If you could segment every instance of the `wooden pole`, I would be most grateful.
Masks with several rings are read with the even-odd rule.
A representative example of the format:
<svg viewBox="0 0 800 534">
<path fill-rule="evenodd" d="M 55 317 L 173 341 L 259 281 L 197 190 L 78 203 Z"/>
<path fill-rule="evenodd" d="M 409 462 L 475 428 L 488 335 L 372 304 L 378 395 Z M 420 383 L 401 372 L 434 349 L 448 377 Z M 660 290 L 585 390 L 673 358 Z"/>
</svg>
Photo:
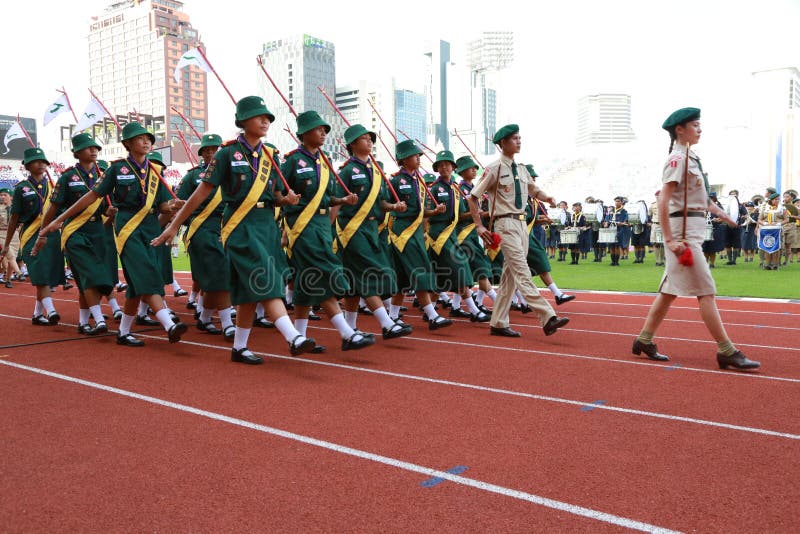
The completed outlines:
<svg viewBox="0 0 800 534">
<path fill-rule="evenodd" d="M 236 100 L 228 89 L 227 87 L 212 65 L 208 60 L 204 52 L 200 46 L 198 46 L 197 49 L 199 53 L 200 53 L 204 60 L 218 80 L 230 98 L 234 105 L 236 105 Z"/>
</svg>

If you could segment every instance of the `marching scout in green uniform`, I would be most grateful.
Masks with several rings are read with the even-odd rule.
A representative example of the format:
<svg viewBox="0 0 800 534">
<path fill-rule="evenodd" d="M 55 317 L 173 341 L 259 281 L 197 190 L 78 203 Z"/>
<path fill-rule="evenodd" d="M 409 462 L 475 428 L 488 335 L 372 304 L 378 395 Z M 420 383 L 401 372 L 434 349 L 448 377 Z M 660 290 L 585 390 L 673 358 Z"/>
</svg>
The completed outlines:
<svg viewBox="0 0 800 534">
<path fill-rule="evenodd" d="M 428 235 L 431 243 L 430 254 L 437 279 L 437 287 L 439 291 L 453 291 L 467 303 L 469 314 L 460 310 L 460 301 L 457 307 L 451 309 L 450 316 L 468 317 L 473 322 L 488 322 L 489 315 L 479 310 L 472 296 L 471 288 L 473 284 L 472 274 L 467 256 L 458 245 L 458 236 L 456 229 L 461 216 L 468 208 L 461 203 L 461 193 L 457 185 L 451 180 L 452 174 L 456 167 L 455 159 L 450 151 L 445 150 L 438 152 L 432 169 L 440 175 L 429 189 L 440 206 L 446 207 L 443 212 L 436 211 L 429 219 Z M 434 211 L 433 201 L 427 200 L 427 208 Z"/>
<path fill-rule="evenodd" d="M 697 156 L 688 147 L 699 142 L 701 133 L 699 108 L 682 108 L 672 113 L 662 124 L 662 128 L 668 132 L 671 140 L 668 159 L 664 166 L 661 193 L 658 197 L 658 206 L 664 240 L 666 266 L 657 297 L 651 306 L 642 330 L 633 343 L 632 353 L 638 355 L 644 352 L 649 359 L 666 362 L 670 357 L 659 353 L 653 339 L 658 327 L 678 295 L 697 297 L 704 323 L 717 343 L 717 361 L 720 368 L 755 369 L 760 367 L 759 362 L 750 360 L 734 346 L 726 332 L 718 311 L 715 297 L 716 287 L 707 262 L 703 261 L 702 246 L 705 237 L 706 211 L 713 213 L 731 227 L 739 225 L 724 210 L 709 200 L 707 182 Z"/>
<path fill-rule="evenodd" d="M 222 191 L 217 186 L 210 195 L 200 203 L 185 221 L 188 226 L 183 238 L 189 256 L 192 279 L 204 293 L 200 315 L 197 321 L 197 328 L 209 334 L 223 334 L 226 339 L 233 340 L 236 331 L 231 316 L 229 286 L 230 273 L 228 263 L 221 240 L 222 217 L 225 205 L 222 201 Z M 204 179 L 215 153 L 222 144 L 221 136 L 212 134 L 203 134 L 198 154 L 203 159 L 199 165 L 189 170 L 180 183 L 177 193 L 179 199 L 188 200 Z M 222 331 L 212 324 L 212 315 L 219 309 Z"/>
<path fill-rule="evenodd" d="M 297 204 L 299 197 L 292 191 L 286 191 L 279 177 L 274 148 L 262 142 L 274 118 L 261 97 L 249 96 L 239 100 L 236 106 L 235 125 L 243 130 L 237 138 L 223 143 L 204 172 L 205 176 L 170 224 L 152 244 L 157 245 L 173 240 L 180 226 L 219 187 L 224 206 L 220 236 L 228 265 L 217 267 L 217 273 L 228 273 L 227 283 L 232 304 L 238 306 L 231 361 L 249 364 L 260 364 L 264 360 L 251 352 L 247 346 L 257 304 L 261 303 L 276 327 L 288 342 L 292 356 L 311 351 L 316 342 L 297 331 L 288 316 L 282 299 L 289 269 L 281 244 L 281 233 L 275 218 L 275 206 Z"/>
<path fill-rule="evenodd" d="M 112 204 L 102 216 L 104 231 L 104 240 L 105 252 L 104 261 L 117 292 L 123 291 L 127 289 L 127 284 L 120 283 L 119 274 L 119 262 L 115 238 L 114 221 L 117 210 Z M 109 302 L 112 306 L 114 313 L 114 319 L 118 322 L 121 318 L 122 312 L 115 299 L 108 297 Z M 108 162 L 104 160 L 97 160 L 97 166 L 102 176 L 107 170 L 109 166 Z"/>
<path fill-rule="evenodd" d="M 452 321 L 438 315 L 431 301 L 431 293 L 436 289 L 436 280 L 426 248 L 423 217 L 433 215 L 433 211 L 425 210 L 424 198 L 426 186 L 419 176 L 419 158 L 422 152 L 411 139 L 397 143 L 395 157 L 401 169 L 392 176 L 391 182 L 400 199 L 406 205 L 406 211 L 393 211 L 393 218 L 390 224 L 390 233 L 395 267 L 397 271 L 399 292 L 394 295 L 390 309 L 390 317 L 397 320 L 404 297 L 402 290 L 409 288 L 415 289 L 417 299 L 427 318 L 430 331 L 451 325 Z M 447 207 L 441 205 L 436 208 L 437 213 L 443 213 Z"/>
<path fill-rule="evenodd" d="M 139 123 L 131 122 L 122 129 L 122 141 L 129 153 L 128 157 L 112 162 L 104 176 L 96 182 L 92 189 L 51 223 L 46 230 L 51 231 L 59 227 L 65 220 L 82 212 L 89 206 L 103 197 L 110 196 L 113 204 L 118 210 L 115 216 L 115 228 L 116 246 L 128 285 L 126 299 L 117 339 L 119 345 L 141 347 L 145 343 L 131 335 L 130 329 L 136 317 L 140 301 L 144 300 L 155 311 L 156 317 L 168 334 L 170 343 L 178 342 L 187 328 L 185 324 L 173 320 L 163 301 L 164 287 L 161 262 L 156 249 L 149 242 L 161 232 L 157 213 L 169 214 L 183 203 L 172 198 L 155 165 L 146 158 L 156 138 Z"/>
<path fill-rule="evenodd" d="M 12 235 L 20 224 L 20 253 L 27 267 L 31 283 L 36 288 L 36 299 L 32 324 L 43 326 L 58 324 L 60 317 L 53 305 L 50 287 L 65 283 L 64 268 L 64 257 L 61 249 L 60 234 L 57 230 L 49 241 L 41 232 L 43 215 L 49 210 L 52 188 L 46 172 L 49 162 L 41 148 L 29 148 L 24 151 L 22 163 L 31 175 L 28 179 L 20 181 L 15 187 L 10 211 L 11 215 L 3 249 L 4 254 L 8 252 Z M 35 256 L 31 253 L 37 241 L 41 241 L 40 247 Z"/>
<path fill-rule="evenodd" d="M 78 331 L 85 334 L 94 335 L 108 331 L 100 306 L 101 296 L 108 297 L 113 289 L 114 283 L 110 272 L 106 264 L 106 233 L 102 216 L 108 208 L 105 199 L 100 198 L 79 214 L 66 221 L 61 233 L 61 245 L 80 291 L 79 302 L 79 322 Z M 51 196 L 51 205 L 43 220 L 43 225 L 47 226 L 57 213 L 69 208 L 88 192 L 102 176 L 97 163 L 97 156 L 102 147 L 88 134 L 82 133 L 72 137 L 72 152 L 78 160 L 76 165 L 67 169 L 60 177 Z M 96 321 L 93 329 L 89 324 L 89 315 Z"/>
<path fill-rule="evenodd" d="M 350 158 L 340 169 L 339 175 L 347 189 L 358 197 L 358 202 L 352 205 L 344 204 L 339 207 L 336 223 L 337 228 L 334 248 L 338 250 L 351 289 L 345 296 L 345 317 L 351 327 L 356 329 L 359 303 L 359 297 L 364 298 L 367 306 L 381 326 L 384 340 L 412 334 L 412 328 L 408 325 L 395 323 L 389 316 L 382 300 L 397 292 L 396 276 L 387 254 L 388 247 L 381 246 L 378 226 L 388 212 L 405 209 L 400 203 L 392 204 L 381 173 L 370 157 L 377 134 L 366 130 L 361 124 L 354 124 L 345 131 L 344 138 Z M 346 195 L 344 188 L 338 183 L 335 192 L 340 198 Z"/>
<path fill-rule="evenodd" d="M 494 220 L 494 229 L 502 238 L 501 244 L 504 260 L 498 295 L 492 315 L 490 334 L 518 338 L 521 334 L 509 328 L 508 315 L 513 294 L 518 288 L 526 301 L 538 315 L 546 335 L 551 335 L 568 322 L 567 318 L 559 318 L 547 301 L 542 298 L 532 281 L 531 272 L 526 260 L 529 243 L 529 237 L 525 221 L 524 199 L 529 195 L 554 204 L 554 199 L 537 187 L 525 167 L 516 163 L 513 158 L 520 150 L 521 144 L 518 125 L 503 126 L 494 136 L 493 142 L 501 147 L 501 158 L 485 168 L 482 179 L 473 189 L 468 200 L 472 216 L 480 236 L 487 240 L 492 238 L 491 232 L 481 222 L 478 210 L 478 203 L 485 191 L 489 194 Z"/>
<path fill-rule="evenodd" d="M 300 195 L 300 203 L 284 207 L 284 221 L 288 240 L 287 253 L 293 274 L 293 301 L 295 308 L 295 326 L 301 334 L 306 330 L 311 306 L 321 305 L 342 338 L 342 350 L 356 350 L 374 344 L 374 336 L 357 331 L 348 324 L 338 304 L 338 297 L 347 294 L 351 289 L 340 259 L 333 251 L 333 237 L 331 231 L 330 207 L 345 204 L 353 206 L 358 203 L 359 197 L 352 193 L 344 197 L 335 197 L 334 171 L 330 166 L 330 161 L 321 149 L 330 127 L 315 111 L 305 111 L 297 116 L 297 136 L 302 145 L 287 154 L 280 168 L 290 188 Z M 320 347 L 317 352 L 325 350 Z"/>
</svg>

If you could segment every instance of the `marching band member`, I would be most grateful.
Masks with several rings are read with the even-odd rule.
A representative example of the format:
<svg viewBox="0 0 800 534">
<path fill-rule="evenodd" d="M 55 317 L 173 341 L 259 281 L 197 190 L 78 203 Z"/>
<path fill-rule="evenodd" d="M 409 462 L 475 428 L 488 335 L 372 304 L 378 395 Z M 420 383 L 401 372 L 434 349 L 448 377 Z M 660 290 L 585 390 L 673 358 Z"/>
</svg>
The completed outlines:
<svg viewBox="0 0 800 534">
<path fill-rule="evenodd" d="M 582 205 L 579 201 L 572 204 L 573 212 L 568 221 L 570 227 L 578 229 L 579 233 L 577 243 L 569 245 L 571 253 L 571 265 L 578 265 L 582 254 L 588 252 L 591 244 L 591 235 L 590 228 L 587 223 L 585 215 L 582 212 Z"/>
<path fill-rule="evenodd" d="M 780 242 L 775 251 L 770 253 L 765 251 L 765 259 L 764 270 L 778 270 L 784 238 L 783 227 L 787 219 L 787 213 L 784 207 L 780 203 L 780 195 L 776 192 L 768 196 L 766 201 L 767 207 L 760 213 L 758 224 L 762 233 L 765 225 L 781 225 Z"/>
<path fill-rule="evenodd" d="M 609 227 L 614 224 L 617 229 L 615 242 L 610 244 L 611 266 L 618 266 L 622 253 L 623 232 L 622 228 L 628 225 L 628 214 L 624 207 L 624 198 L 621 196 L 614 197 L 615 207 L 607 213 L 603 222 L 603 227 Z"/>
<path fill-rule="evenodd" d="M 723 250 L 725 245 L 725 230 L 722 218 L 712 216 L 709 209 L 710 220 L 712 227 L 712 239 L 703 243 L 702 247 L 704 256 L 709 264 L 710 268 L 714 269 L 717 254 Z M 721 204 L 717 199 L 717 194 L 712 191 L 709 195 L 710 202 L 715 204 L 721 210 L 723 209 Z"/>
<path fill-rule="evenodd" d="M 665 249 L 663 243 L 663 232 L 661 235 L 662 242 L 656 242 L 655 237 L 657 232 L 661 232 L 660 219 L 660 215 L 658 209 L 658 199 L 661 192 L 660 190 L 655 192 L 656 199 L 650 206 L 648 212 L 648 216 L 651 222 L 651 236 L 650 240 L 654 251 L 655 266 L 664 266 L 665 262 Z"/>
<path fill-rule="evenodd" d="M 758 210 L 753 202 L 746 202 L 744 205 L 746 213 L 742 227 L 743 231 L 741 233 L 742 241 L 741 248 L 744 254 L 744 262 L 753 262 L 754 258 L 754 253 L 757 248 L 757 240 L 756 231 L 758 219 Z"/>
</svg>

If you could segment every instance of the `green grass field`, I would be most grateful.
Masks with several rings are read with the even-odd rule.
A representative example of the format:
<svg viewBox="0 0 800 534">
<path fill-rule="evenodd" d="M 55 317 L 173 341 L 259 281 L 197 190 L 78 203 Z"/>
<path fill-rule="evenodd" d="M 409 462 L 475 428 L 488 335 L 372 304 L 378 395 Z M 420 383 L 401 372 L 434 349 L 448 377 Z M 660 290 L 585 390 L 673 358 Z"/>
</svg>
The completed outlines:
<svg viewBox="0 0 800 534">
<path fill-rule="evenodd" d="M 566 261 L 561 263 L 551 258 L 552 274 L 556 283 L 563 289 L 604 290 L 655 293 L 663 273 L 663 267 L 654 267 L 653 254 L 648 254 L 644 264 L 633 264 L 633 252 L 631 251 L 629 260 L 620 262 L 620 267 L 611 267 L 607 256 L 602 263 L 594 263 L 591 252 L 588 260 L 581 260 L 580 265 L 569 265 L 569 254 Z M 735 266 L 726 266 L 724 260 L 717 260 L 717 265 L 712 274 L 717 284 L 718 294 L 722 296 L 735 296 L 800 299 L 800 263 L 792 263 L 775 271 L 766 271 L 759 269 L 757 261 L 752 263 L 742 263 L 741 257 Z M 189 271 L 189 258 L 182 250 L 178 258 L 172 259 L 175 270 Z M 533 280 L 539 286 L 543 285 L 538 277 Z"/>
</svg>

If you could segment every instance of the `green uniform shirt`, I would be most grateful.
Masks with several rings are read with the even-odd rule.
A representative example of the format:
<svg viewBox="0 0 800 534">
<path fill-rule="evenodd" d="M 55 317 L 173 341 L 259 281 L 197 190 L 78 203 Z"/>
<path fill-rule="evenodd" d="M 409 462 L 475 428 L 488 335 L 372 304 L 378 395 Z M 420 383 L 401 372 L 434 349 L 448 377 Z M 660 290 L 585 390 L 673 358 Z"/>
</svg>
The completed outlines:
<svg viewBox="0 0 800 534">
<path fill-rule="evenodd" d="M 37 183 L 32 179 L 24 180 L 18 183 L 15 187 L 12 200 L 10 215 L 18 214 L 19 218 L 19 222 L 23 225 L 20 231 L 20 236 L 24 233 L 30 223 L 34 221 L 37 216 L 41 214 L 44 201 L 51 192 L 51 188 L 47 178 L 43 177 L 42 181 Z"/>
<path fill-rule="evenodd" d="M 407 210 L 403 213 L 397 212 L 393 212 L 393 216 L 396 220 L 407 219 L 413 220 L 417 218 L 422 207 L 420 199 L 420 189 L 422 186 L 417 178 L 409 174 L 403 169 L 392 176 L 391 182 L 401 201 L 405 202 L 407 206 Z"/>
<path fill-rule="evenodd" d="M 339 210 L 339 218 L 344 221 L 351 219 L 360 209 L 372 190 L 373 172 L 372 162 L 363 162 L 352 156 L 340 170 L 339 175 L 351 193 L 358 195 L 358 204 L 352 205 L 342 204 Z M 379 184 L 380 190 L 371 209 L 367 214 L 367 218 L 373 218 L 379 221 L 383 219 L 383 211 L 381 207 L 381 200 L 389 201 L 388 192 L 382 178 Z M 347 195 L 341 185 L 337 183 L 335 187 L 336 196 L 340 198 Z"/>
<path fill-rule="evenodd" d="M 431 216 L 429 219 L 430 225 L 448 225 L 452 222 L 454 215 L 457 216 L 465 211 L 465 206 L 461 206 L 460 196 L 452 190 L 450 182 L 445 182 L 441 179 L 437 179 L 430 187 L 431 192 L 438 204 L 442 204 L 446 206 L 445 212 Z M 432 211 L 435 207 L 430 198 L 426 198 L 426 208 Z"/>
<path fill-rule="evenodd" d="M 176 195 L 180 200 L 188 200 L 206 176 L 207 166 L 201 164 L 200 166 L 190 169 L 180 182 Z M 216 187 L 201 203 L 193 213 L 189 216 L 184 224 L 189 225 L 195 217 L 205 209 L 216 193 Z M 225 202 L 221 202 L 213 212 L 209 215 L 209 219 L 221 217 L 225 206 Z"/>
<path fill-rule="evenodd" d="M 301 147 L 288 153 L 284 162 L 281 166 L 282 172 L 290 188 L 301 197 L 298 205 L 288 205 L 283 208 L 290 225 L 294 223 L 295 219 L 309 203 L 317 192 L 320 184 L 319 174 L 322 161 L 320 155 L 314 156 L 304 148 Z M 331 169 L 328 183 L 319 205 L 320 210 L 330 207 L 330 198 L 334 195 L 336 180 Z"/>
<path fill-rule="evenodd" d="M 113 161 L 102 178 L 96 182 L 92 190 L 102 197 L 110 196 L 113 205 L 119 210 L 116 216 L 115 223 L 118 231 L 137 212 L 144 206 L 146 198 L 146 190 L 147 184 L 142 185 L 140 181 L 141 173 L 136 164 L 127 159 Z M 157 217 L 156 213 L 160 204 L 168 201 L 172 198 L 167 188 L 163 183 L 159 183 L 151 212 L 147 217 Z M 155 173 L 150 171 L 148 180 L 159 180 Z"/>
<path fill-rule="evenodd" d="M 249 151 L 241 138 L 224 143 L 217 152 L 205 172 L 201 180 L 214 186 L 220 186 L 222 193 L 222 199 L 227 213 L 232 213 L 246 197 L 255 181 L 260 159 L 266 156 L 261 149 L 261 144 Z M 284 187 L 277 174 L 276 170 L 272 167 L 266 185 L 258 200 L 266 205 L 274 205 L 275 200 L 274 191 L 284 192 Z M 251 157 L 253 152 L 258 153 L 258 158 Z M 273 157 L 277 160 L 277 153 Z"/>
<path fill-rule="evenodd" d="M 99 178 L 96 169 L 88 173 L 83 169 L 76 166 L 68 168 L 61 176 L 58 181 L 51 196 L 51 203 L 57 205 L 59 213 L 63 212 L 83 197 L 95 184 Z M 105 208 L 105 200 L 98 207 L 93 217 L 98 216 L 104 212 Z M 69 222 L 65 221 L 65 226 Z"/>
</svg>

